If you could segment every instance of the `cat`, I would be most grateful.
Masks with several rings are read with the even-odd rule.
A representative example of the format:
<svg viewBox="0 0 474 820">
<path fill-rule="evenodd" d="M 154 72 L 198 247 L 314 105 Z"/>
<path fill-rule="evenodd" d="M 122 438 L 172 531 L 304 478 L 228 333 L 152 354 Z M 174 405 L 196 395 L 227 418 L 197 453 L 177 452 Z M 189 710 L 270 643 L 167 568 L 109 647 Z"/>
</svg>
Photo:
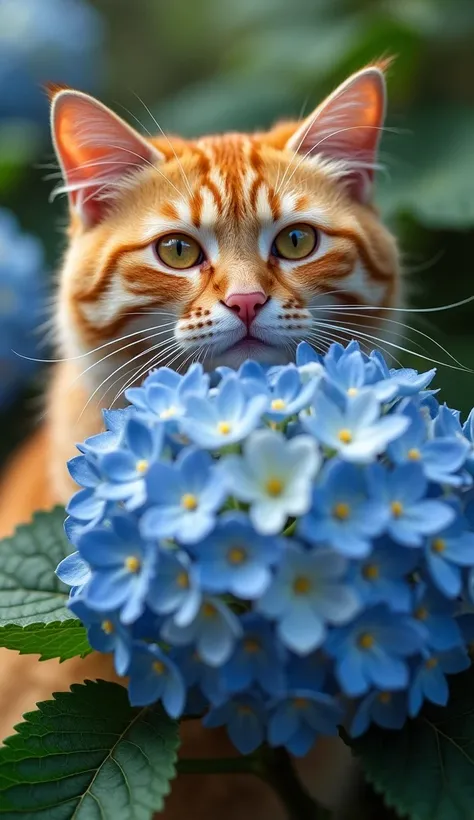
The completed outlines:
<svg viewBox="0 0 474 820">
<path fill-rule="evenodd" d="M 370 345 L 402 297 L 397 242 L 382 223 L 372 201 L 378 147 L 385 114 L 385 62 L 377 62 L 353 74 L 304 120 L 278 124 L 268 131 L 254 134 L 228 133 L 191 140 L 163 135 L 146 139 L 96 99 L 76 90 L 54 87 L 51 91 L 51 121 L 53 141 L 69 203 L 68 243 L 59 279 L 55 318 L 59 356 L 47 395 L 45 420 L 12 460 L 0 487 L 0 536 L 10 534 L 18 523 L 30 520 L 33 510 L 67 502 L 74 488 L 66 470 L 66 461 L 75 454 L 75 442 L 101 430 L 100 407 L 123 402 L 123 390 L 160 364 L 184 369 L 189 362 L 200 359 L 208 369 L 223 364 L 235 367 L 248 357 L 271 365 L 291 361 L 298 341 L 304 339 L 323 351 L 334 338 L 346 342 L 353 336 Z M 114 676 L 109 659 L 94 655 L 60 665 L 1 650 L 0 679 L 0 738 L 8 735 L 25 710 L 76 680 Z M 164 818 L 185 818 L 192 804 L 194 818 L 242 817 L 278 820 L 283 812 L 269 789 L 249 777 L 182 778 L 167 803 Z M 331 754 L 331 746 L 320 746 L 298 768 L 310 789 L 317 785 L 325 801 L 335 803 L 348 760 Z M 185 753 L 213 756 L 232 753 L 224 734 L 185 724 Z"/>
</svg>

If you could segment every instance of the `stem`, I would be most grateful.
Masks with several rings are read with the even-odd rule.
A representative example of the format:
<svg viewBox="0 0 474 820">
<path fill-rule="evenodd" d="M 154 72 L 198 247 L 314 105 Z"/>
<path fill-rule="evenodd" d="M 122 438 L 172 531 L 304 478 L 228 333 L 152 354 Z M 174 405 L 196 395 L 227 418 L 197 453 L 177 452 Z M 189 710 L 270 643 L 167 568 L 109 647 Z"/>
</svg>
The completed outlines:
<svg viewBox="0 0 474 820">
<path fill-rule="evenodd" d="M 294 770 L 288 753 L 283 749 L 272 750 L 267 748 L 263 752 L 263 778 L 276 792 L 287 811 L 288 820 L 330 820 L 332 813 L 324 807 L 317 805 L 303 788 Z"/>
<path fill-rule="evenodd" d="M 274 789 L 287 811 L 288 820 L 330 820 L 332 812 L 316 804 L 303 788 L 294 770 L 288 753 L 282 749 L 274 750 L 264 746 L 259 752 L 246 756 L 226 758 L 191 758 L 179 760 L 177 766 L 178 774 L 253 774 L 261 779 Z"/>
<path fill-rule="evenodd" d="M 178 774 L 240 774 L 244 773 L 258 775 L 260 774 L 260 761 L 257 755 L 242 756 L 227 758 L 185 758 L 178 760 L 177 767 Z"/>
</svg>

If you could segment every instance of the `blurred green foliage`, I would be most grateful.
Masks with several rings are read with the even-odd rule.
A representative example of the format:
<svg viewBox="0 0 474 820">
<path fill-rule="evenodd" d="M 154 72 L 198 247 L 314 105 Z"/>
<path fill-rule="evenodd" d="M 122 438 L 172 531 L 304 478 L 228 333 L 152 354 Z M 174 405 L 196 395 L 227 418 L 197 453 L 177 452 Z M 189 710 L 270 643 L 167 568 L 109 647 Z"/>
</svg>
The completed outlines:
<svg viewBox="0 0 474 820">
<path fill-rule="evenodd" d="M 388 222 L 397 230 L 406 268 L 407 293 L 413 309 L 447 304 L 474 294 L 470 267 L 474 246 L 474 0 L 237 0 L 138 0 L 92 0 L 108 24 L 108 73 L 102 98 L 122 115 L 138 119 L 149 131 L 155 128 L 148 107 L 165 131 L 193 135 L 214 130 L 259 128 L 281 118 L 306 114 L 349 73 L 378 57 L 392 55 L 397 57 L 389 73 L 389 110 L 381 154 L 386 171 L 378 181 L 378 201 Z M 52 267 L 56 265 L 65 244 L 60 230 L 66 220 L 64 200 L 46 208 L 50 184 L 44 182 L 45 171 L 37 166 L 52 158 L 47 135 L 35 132 L 21 133 L 12 125 L 10 136 L 4 125 L 0 132 L 0 202 L 15 211 L 24 227 L 43 237 Z M 405 320 L 433 337 L 469 367 L 474 358 L 474 307 L 469 306 L 437 313 L 410 313 Z M 438 379 L 448 403 L 466 410 L 474 403 L 474 376 L 441 366 Z M 451 359 L 416 332 L 411 340 L 401 333 L 400 345 L 408 349 L 416 342 L 426 345 L 428 357 L 447 362 Z M 401 354 L 403 360 L 425 368 L 425 360 Z"/>
</svg>

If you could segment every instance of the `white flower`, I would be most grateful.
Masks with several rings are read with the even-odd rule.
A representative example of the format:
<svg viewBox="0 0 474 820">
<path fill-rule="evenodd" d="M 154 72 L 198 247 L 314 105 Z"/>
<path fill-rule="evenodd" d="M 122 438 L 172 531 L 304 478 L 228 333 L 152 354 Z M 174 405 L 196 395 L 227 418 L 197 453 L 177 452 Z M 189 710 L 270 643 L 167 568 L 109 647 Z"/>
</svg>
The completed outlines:
<svg viewBox="0 0 474 820">
<path fill-rule="evenodd" d="M 222 461 L 222 473 L 230 493 L 239 500 L 250 504 L 250 518 L 256 530 L 262 534 L 275 534 L 282 531 L 288 516 L 299 516 L 305 514 L 311 506 L 312 480 L 320 468 L 322 459 L 317 443 L 309 436 L 300 435 L 289 441 L 279 432 L 268 430 L 258 430 L 252 434 L 244 444 L 242 456 L 229 456 Z"/>
<path fill-rule="evenodd" d="M 396 413 L 381 417 L 381 405 L 374 395 L 366 391 L 354 397 L 343 409 L 328 397 L 324 392 L 320 391 L 313 404 L 314 414 L 310 415 L 301 412 L 300 417 L 303 427 L 324 445 L 339 452 L 346 461 L 357 463 L 369 463 L 386 448 L 387 444 L 402 435 L 411 422 L 404 416 Z"/>
</svg>

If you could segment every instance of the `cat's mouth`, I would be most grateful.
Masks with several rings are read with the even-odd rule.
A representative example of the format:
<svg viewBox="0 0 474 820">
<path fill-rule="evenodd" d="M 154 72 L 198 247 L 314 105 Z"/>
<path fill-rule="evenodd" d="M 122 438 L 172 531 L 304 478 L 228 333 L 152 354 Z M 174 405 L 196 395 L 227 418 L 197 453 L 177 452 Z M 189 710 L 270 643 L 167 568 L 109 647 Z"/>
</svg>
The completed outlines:
<svg viewBox="0 0 474 820">
<path fill-rule="evenodd" d="M 281 348 L 248 334 L 247 335 L 223 351 L 213 358 L 213 362 L 214 366 L 222 364 L 232 367 L 237 367 L 247 359 L 253 359 L 264 364 L 273 364 L 286 363 L 288 359 L 288 354 Z"/>
<path fill-rule="evenodd" d="M 274 346 L 267 343 L 249 334 L 247 334 L 244 338 L 240 340 L 228 348 L 227 352 L 245 349 L 249 349 L 256 350 L 260 349 L 273 348 Z"/>
</svg>

